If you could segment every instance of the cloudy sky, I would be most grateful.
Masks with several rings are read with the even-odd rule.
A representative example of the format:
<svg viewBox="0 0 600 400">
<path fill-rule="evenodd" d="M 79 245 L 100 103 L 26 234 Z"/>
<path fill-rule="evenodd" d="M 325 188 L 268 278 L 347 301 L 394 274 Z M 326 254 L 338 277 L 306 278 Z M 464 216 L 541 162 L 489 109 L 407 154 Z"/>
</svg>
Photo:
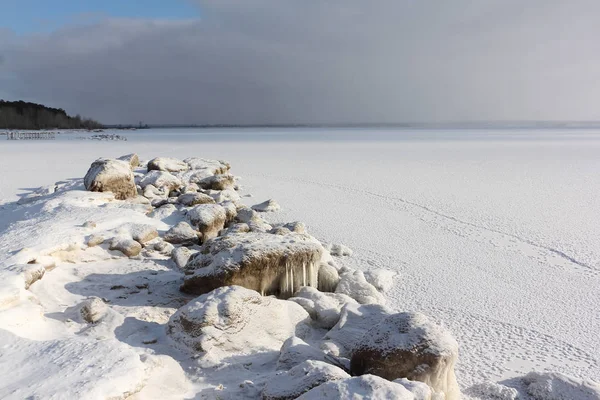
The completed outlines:
<svg viewBox="0 0 600 400">
<path fill-rule="evenodd" d="M 2 0 L 0 19 L 0 98 L 41 102 L 110 123 L 292 123 L 423 122 L 522 120 L 600 120 L 600 0 L 585 0 L 179 0 L 166 1 L 78 0 Z"/>
</svg>

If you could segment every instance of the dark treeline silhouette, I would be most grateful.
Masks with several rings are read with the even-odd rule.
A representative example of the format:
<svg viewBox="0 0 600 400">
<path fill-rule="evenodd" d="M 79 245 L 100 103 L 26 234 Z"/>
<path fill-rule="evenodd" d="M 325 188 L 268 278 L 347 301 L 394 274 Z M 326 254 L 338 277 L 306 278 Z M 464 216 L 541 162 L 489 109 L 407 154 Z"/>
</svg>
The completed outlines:
<svg viewBox="0 0 600 400">
<path fill-rule="evenodd" d="M 91 119 L 83 118 L 78 115 L 74 117 L 69 116 L 63 109 L 52 108 L 38 104 L 20 101 L 8 101 L 0 100 L 0 129 L 19 129 L 26 130 L 49 129 L 98 129 L 104 127 L 99 123 Z"/>
</svg>

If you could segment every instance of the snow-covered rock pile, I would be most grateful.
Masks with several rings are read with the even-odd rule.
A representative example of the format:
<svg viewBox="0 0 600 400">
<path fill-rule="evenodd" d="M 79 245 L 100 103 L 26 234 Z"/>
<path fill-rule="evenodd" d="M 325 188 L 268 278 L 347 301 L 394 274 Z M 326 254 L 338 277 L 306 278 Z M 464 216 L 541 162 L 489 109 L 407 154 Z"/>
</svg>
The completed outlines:
<svg viewBox="0 0 600 400">
<path fill-rule="evenodd" d="M 228 162 L 194 158 L 180 159 L 158 157 L 143 163 L 135 153 L 115 159 L 100 159 L 93 163 L 83 181 L 56 185 L 35 193 L 17 206 L 24 216 L 34 216 L 30 224 L 26 218 L 12 226 L 12 236 L 0 238 L 0 282 L 0 323 L 7 328 L 0 335 L 8 345 L 0 353 L 0 371 L 15 378 L 0 391 L 1 398 L 45 398 L 62 395 L 72 398 L 157 398 L 168 390 L 172 398 L 341 399 L 356 398 L 430 400 L 457 400 L 460 395 L 454 372 L 459 346 L 449 332 L 419 313 L 400 313 L 385 306 L 385 294 L 397 274 L 391 269 L 372 269 L 364 272 L 348 266 L 353 251 L 341 244 L 324 245 L 309 233 L 303 222 L 278 222 L 279 204 L 271 199 L 258 204 L 244 204 Z M 598 385 L 555 375 L 529 375 L 523 379 L 523 386 L 533 399 L 583 398 L 598 399 Z M 511 399 L 517 391 L 498 384 L 479 387 L 479 392 Z M 57 368 L 37 368 L 37 351 L 44 363 Z M 22 362 L 17 368 L 7 363 L 8 358 Z M 19 388 L 24 380 L 35 384 Z M 16 240 L 22 248 L 12 251 Z M 25 334 L 24 326 L 35 326 Z"/>
</svg>

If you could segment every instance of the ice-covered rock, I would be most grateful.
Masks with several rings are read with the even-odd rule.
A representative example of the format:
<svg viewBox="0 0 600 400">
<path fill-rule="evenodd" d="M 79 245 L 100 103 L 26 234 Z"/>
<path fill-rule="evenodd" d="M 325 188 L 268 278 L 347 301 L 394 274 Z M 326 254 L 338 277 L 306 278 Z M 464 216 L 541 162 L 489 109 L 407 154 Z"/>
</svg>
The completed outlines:
<svg viewBox="0 0 600 400">
<path fill-rule="evenodd" d="M 152 170 L 145 175 L 139 182 L 140 186 L 144 189 L 149 185 L 153 185 L 155 188 L 162 189 L 168 192 L 178 189 L 182 186 L 181 180 L 177 177 L 166 171 Z"/>
<path fill-rule="evenodd" d="M 294 301 L 303 306 L 320 327 L 329 329 L 336 325 L 339 320 L 342 307 L 346 304 L 351 303 L 358 304 L 355 300 L 346 295 L 334 293 L 323 293 L 312 287 L 303 287 L 295 293 L 295 297 L 290 298 L 289 301 Z M 300 299 L 310 300 L 307 302 Z"/>
<path fill-rule="evenodd" d="M 412 381 L 404 378 L 392 380 L 393 382 L 399 384 L 403 386 L 413 394 L 415 400 L 446 400 L 444 393 L 436 393 L 426 384 L 422 382 L 416 381 Z"/>
<path fill-rule="evenodd" d="M 186 267 L 192 274 L 186 275 L 181 289 L 186 292 L 198 294 L 206 293 L 218 287 L 230 285 L 240 285 L 266 295 L 274 294 L 281 298 L 289 298 L 298 289 L 303 286 L 317 287 L 318 265 L 323 250 L 321 245 L 309 235 L 293 234 L 283 236 L 251 232 L 242 234 L 232 234 L 216 238 L 205 243 L 202 251 L 191 258 Z"/>
<path fill-rule="evenodd" d="M 220 174 L 207 177 L 199 180 L 194 178 L 190 179 L 190 183 L 196 183 L 200 188 L 210 190 L 218 190 L 233 189 L 234 179 L 233 175 L 229 174 Z"/>
<path fill-rule="evenodd" d="M 224 208 L 226 215 L 226 224 L 228 224 L 234 221 L 234 220 L 237 215 L 237 208 L 235 204 L 231 201 L 226 201 L 222 203 L 220 203 L 223 208 Z"/>
<path fill-rule="evenodd" d="M 105 315 L 107 311 L 108 307 L 103 300 L 97 297 L 93 297 L 83 301 L 79 306 L 79 311 L 82 318 L 85 322 L 90 323 L 96 323 L 102 319 Z"/>
<path fill-rule="evenodd" d="M 156 170 L 161 171 L 176 172 L 187 171 L 189 168 L 188 164 L 182 161 L 172 158 L 162 157 L 158 157 L 153 159 L 148 162 L 147 167 L 148 171 Z"/>
<path fill-rule="evenodd" d="M 364 272 L 364 274 L 366 281 L 375 287 L 379 291 L 384 293 L 388 291 L 393 285 L 396 272 L 386 269 L 375 269 Z"/>
<path fill-rule="evenodd" d="M 133 174 L 128 163 L 124 161 L 109 159 L 98 159 L 92 163 L 84 178 L 84 183 L 86 190 L 94 192 L 112 192 L 116 199 L 122 200 L 138 196 Z"/>
<path fill-rule="evenodd" d="M 236 223 L 232 225 L 231 225 L 227 228 L 223 230 L 218 235 L 222 236 L 240 233 L 245 233 L 250 232 L 250 228 L 248 224 L 242 223 Z"/>
<path fill-rule="evenodd" d="M 185 268 L 187 263 L 190 258 L 195 252 L 186 247 L 177 247 L 172 251 L 171 256 L 177 266 L 181 269 Z"/>
<path fill-rule="evenodd" d="M 264 387 L 262 394 L 263 400 L 293 400 L 311 389 L 320 385 L 326 382 L 342 380 L 351 378 L 346 372 L 339 368 L 321 361 L 310 360 L 302 363 L 294 367 L 288 371 L 281 372 L 269 379 Z"/>
<path fill-rule="evenodd" d="M 398 313 L 387 317 L 367 331 L 352 350 L 351 365 L 351 371 L 353 375 L 373 374 L 390 380 L 402 378 L 424 382 L 437 392 L 443 392 L 448 400 L 460 399 L 460 394 L 454 371 L 454 366 L 458 357 L 458 344 L 449 332 L 429 320 L 425 315 L 417 313 Z"/>
<path fill-rule="evenodd" d="M 222 203 L 226 201 L 230 201 L 237 204 L 240 202 L 241 198 L 235 190 L 231 189 L 224 189 L 226 190 L 214 191 L 210 190 L 208 194 L 218 203 Z"/>
<path fill-rule="evenodd" d="M 280 354 L 277 363 L 276 370 L 288 370 L 301 363 L 308 360 L 312 360 L 325 361 L 326 353 L 310 345 L 303 340 L 295 336 L 286 339 L 280 350 Z"/>
<path fill-rule="evenodd" d="M 154 244 L 153 248 L 161 254 L 167 256 L 171 256 L 174 249 L 174 246 L 170 243 L 161 240 Z"/>
<path fill-rule="evenodd" d="M 177 202 L 183 205 L 189 207 L 202 204 L 214 204 L 215 200 L 211 196 L 201 193 L 186 193 L 179 196 Z"/>
<path fill-rule="evenodd" d="M 385 304 L 385 298 L 377 289 L 366 280 L 362 271 L 358 270 L 350 271 L 341 274 L 340 279 L 335 290 L 336 293 L 345 294 L 355 299 L 359 304 Z"/>
<path fill-rule="evenodd" d="M 256 219 L 258 220 L 253 220 L 248 222 L 247 224 L 251 232 L 267 233 L 268 232 L 272 229 L 272 226 L 265 221 L 261 219 Z"/>
<path fill-rule="evenodd" d="M 192 226 L 196 227 L 202 234 L 202 240 L 204 241 L 216 237 L 221 229 L 223 229 L 226 219 L 226 211 L 222 206 L 215 204 L 200 204 L 188 211 L 187 216 Z"/>
<path fill-rule="evenodd" d="M 184 221 L 181 221 L 176 225 L 172 227 L 164 234 L 163 239 L 167 242 L 174 244 L 181 244 L 185 245 L 198 244 L 201 234 L 193 229 L 190 224 Z"/>
<path fill-rule="evenodd" d="M 230 164 L 228 162 L 220 160 L 213 160 L 194 157 L 184 159 L 184 162 L 189 166 L 190 170 L 198 171 L 199 170 L 204 170 L 207 176 L 213 175 L 222 174 L 226 173 L 230 168 Z"/>
<path fill-rule="evenodd" d="M 380 400 L 416 400 L 414 394 L 402 385 L 384 379 L 373 375 L 365 375 L 342 380 L 330 381 L 316 387 L 298 397 L 297 400 L 320 400 L 324 399 L 331 400 L 357 400 L 361 399 Z"/>
<path fill-rule="evenodd" d="M 138 155 L 134 153 L 132 153 L 117 158 L 117 160 L 125 161 L 125 162 L 129 163 L 130 167 L 132 170 L 136 168 L 140 165 L 140 161 Z"/>
<path fill-rule="evenodd" d="M 321 261 L 319 268 L 318 277 L 318 289 L 323 292 L 333 292 L 335 291 L 340 280 L 339 274 L 336 268 L 329 264 Z"/>
<path fill-rule="evenodd" d="M 341 244 L 328 244 L 324 246 L 328 251 L 329 251 L 331 255 L 336 256 L 342 257 L 343 256 L 350 256 L 354 253 L 353 252 L 350 248 L 345 245 Z"/>
<path fill-rule="evenodd" d="M 338 323 L 326 334 L 324 339 L 331 341 L 336 345 L 339 350 L 339 355 L 346 357 L 350 357 L 352 351 L 362 339 L 365 333 L 374 326 L 381 322 L 384 318 L 392 314 L 390 310 L 383 306 L 375 304 L 362 305 L 351 303 L 343 305 Z"/>
<path fill-rule="evenodd" d="M 152 184 L 147 184 L 142 190 L 142 195 L 147 199 L 151 200 L 151 204 L 155 207 L 157 206 L 156 203 L 157 201 L 162 200 L 166 201 L 166 199 L 168 196 L 168 190 L 163 188 L 159 189 Z"/>
<path fill-rule="evenodd" d="M 137 256 L 141 252 L 142 248 L 141 244 L 129 237 L 123 236 L 117 236 L 112 239 L 109 246 L 109 250 L 117 250 L 129 257 L 133 257 Z"/>
<path fill-rule="evenodd" d="M 139 224 L 135 223 L 126 225 L 121 229 L 126 229 L 133 239 L 141 244 L 144 244 L 158 237 L 158 233 L 157 229 L 153 226 L 148 224 Z"/>
<path fill-rule="evenodd" d="M 256 211 L 261 212 L 273 212 L 277 211 L 281 209 L 280 205 L 274 200 L 272 198 L 261 203 L 252 206 L 251 208 Z"/>
<path fill-rule="evenodd" d="M 178 310 L 170 319 L 168 325 L 168 333 L 173 340 L 195 351 L 209 353 L 213 360 L 234 355 L 238 356 L 270 351 L 278 351 L 285 340 L 294 335 L 304 337 L 310 332 L 310 319 L 307 313 L 295 303 L 274 298 L 261 296 L 258 292 L 238 286 L 227 286 L 215 290 L 197 298 Z"/>
<path fill-rule="evenodd" d="M 261 218 L 256 211 L 255 211 L 248 207 L 244 205 L 237 208 L 237 210 L 236 221 L 242 223 L 248 223 L 252 221 L 256 221 L 261 220 Z"/>
<path fill-rule="evenodd" d="M 545 373 L 530 372 L 523 379 L 528 394 L 535 400 L 563 400 L 567 399 L 586 400 L 600 400 L 600 383 L 589 380 L 584 380 L 571 377 L 558 373 L 549 372 Z"/>
<path fill-rule="evenodd" d="M 173 216 L 173 214 L 178 212 L 178 210 L 176 206 L 172 204 L 165 204 L 156 209 L 149 214 L 149 217 L 160 220 L 165 220 Z"/>
<path fill-rule="evenodd" d="M 104 243 L 105 239 L 103 236 L 99 235 L 94 235 L 90 236 L 87 242 L 87 246 L 90 247 L 98 246 L 99 245 L 103 243 Z"/>
</svg>

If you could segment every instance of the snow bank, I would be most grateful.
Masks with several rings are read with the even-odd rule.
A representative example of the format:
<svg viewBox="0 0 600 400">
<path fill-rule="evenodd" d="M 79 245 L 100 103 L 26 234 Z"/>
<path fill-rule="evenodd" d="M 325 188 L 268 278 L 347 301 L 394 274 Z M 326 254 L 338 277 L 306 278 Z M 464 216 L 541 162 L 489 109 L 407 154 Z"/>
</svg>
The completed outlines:
<svg viewBox="0 0 600 400">
<path fill-rule="evenodd" d="M 535 400 L 563 400 L 567 399 L 580 400 L 600 400 L 600 383 L 589 380 L 581 380 L 558 373 L 543 373 L 531 372 L 523 378 L 526 388 L 527 393 Z"/>
</svg>

